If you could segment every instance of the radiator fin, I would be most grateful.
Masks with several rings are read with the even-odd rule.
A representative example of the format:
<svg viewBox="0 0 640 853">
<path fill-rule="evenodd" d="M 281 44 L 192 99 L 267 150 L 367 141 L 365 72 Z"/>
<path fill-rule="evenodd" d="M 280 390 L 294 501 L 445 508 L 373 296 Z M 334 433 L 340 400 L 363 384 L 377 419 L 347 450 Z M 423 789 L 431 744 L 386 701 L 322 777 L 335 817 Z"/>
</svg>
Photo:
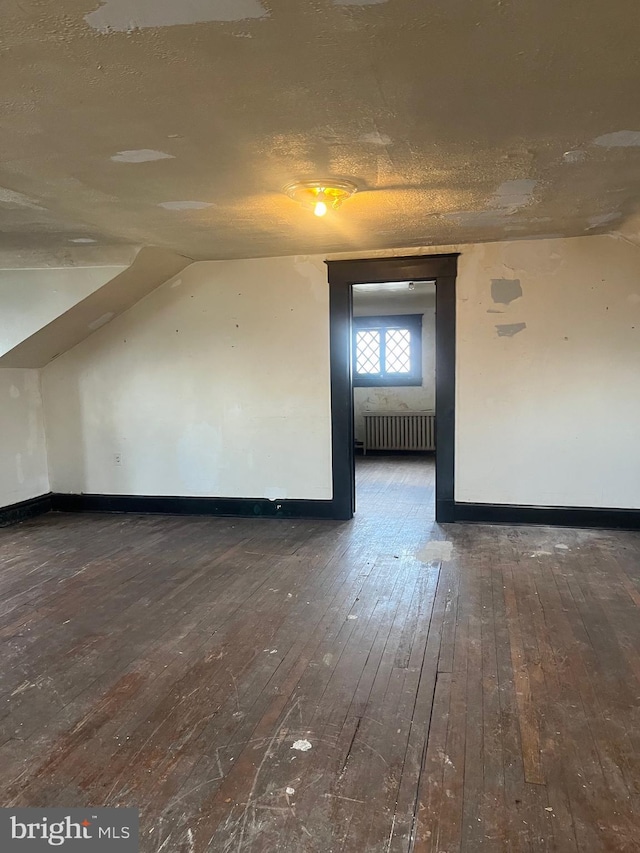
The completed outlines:
<svg viewBox="0 0 640 853">
<path fill-rule="evenodd" d="M 364 413 L 365 430 L 364 453 L 371 449 L 388 450 L 411 450 L 422 451 L 435 449 L 435 414 L 431 412 L 404 412 L 400 413 Z"/>
</svg>

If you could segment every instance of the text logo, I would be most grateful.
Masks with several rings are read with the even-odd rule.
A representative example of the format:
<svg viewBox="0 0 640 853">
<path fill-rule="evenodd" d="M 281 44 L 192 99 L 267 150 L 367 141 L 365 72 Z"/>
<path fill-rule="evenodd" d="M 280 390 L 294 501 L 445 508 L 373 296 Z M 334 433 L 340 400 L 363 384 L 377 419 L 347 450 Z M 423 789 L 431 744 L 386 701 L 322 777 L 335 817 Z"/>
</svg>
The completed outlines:
<svg viewBox="0 0 640 853">
<path fill-rule="evenodd" d="M 42 853 L 60 850 L 66 853 L 133 853 L 138 853 L 139 819 L 138 809 L 129 808 L 44 808 L 0 808 L 0 852 L 5 853 Z"/>
</svg>

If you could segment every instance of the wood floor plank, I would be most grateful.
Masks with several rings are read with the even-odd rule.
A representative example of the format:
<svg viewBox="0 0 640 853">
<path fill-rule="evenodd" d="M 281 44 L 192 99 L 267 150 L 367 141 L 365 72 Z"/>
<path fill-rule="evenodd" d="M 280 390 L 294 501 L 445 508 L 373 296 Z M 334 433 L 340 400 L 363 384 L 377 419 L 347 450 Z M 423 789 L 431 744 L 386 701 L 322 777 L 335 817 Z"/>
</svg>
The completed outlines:
<svg viewBox="0 0 640 853">
<path fill-rule="evenodd" d="M 640 536 L 626 532 L 434 524 L 431 457 L 368 457 L 358 460 L 358 513 L 353 522 L 49 514 L 0 531 L 0 803 L 29 806 L 129 805 L 141 810 L 141 853 L 339 853 L 627 853 L 636 850 L 640 830 Z"/>
</svg>

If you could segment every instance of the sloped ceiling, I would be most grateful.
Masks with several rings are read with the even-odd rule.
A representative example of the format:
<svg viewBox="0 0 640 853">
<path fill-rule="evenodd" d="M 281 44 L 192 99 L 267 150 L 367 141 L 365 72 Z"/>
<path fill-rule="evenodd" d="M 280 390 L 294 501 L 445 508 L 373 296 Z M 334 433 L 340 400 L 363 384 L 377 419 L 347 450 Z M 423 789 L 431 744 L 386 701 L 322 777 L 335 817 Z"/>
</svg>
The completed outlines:
<svg viewBox="0 0 640 853">
<path fill-rule="evenodd" d="M 564 2 L 552 0 L 161 0 L 25 0 L 3 4 L 1 46 L 0 251 L 127 244 L 161 246 L 197 258 L 222 258 L 446 244 L 543 235 L 580 235 L 613 229 L 636 210 L 640 189 L 640 53 L 637 49 L 640 23 L 636 0 Z M 332 175 L 352 178 L 361 190 L 339 213 L 319 221 L 280 192 L 288 180 Z"/>
<path fill-rule="evenodd" d="M 131 265 L 82 299 L 74 303 L 65 311 L 35 331 L 19 343 L 0 356 L 0 368 L 41 368 L 56 357 L 79 343 L 133 305 L 156 288 L 176 275 L 191 263 L 190 259 L 166 249 L 147 247 L 140 250 Z"/>
</svg>

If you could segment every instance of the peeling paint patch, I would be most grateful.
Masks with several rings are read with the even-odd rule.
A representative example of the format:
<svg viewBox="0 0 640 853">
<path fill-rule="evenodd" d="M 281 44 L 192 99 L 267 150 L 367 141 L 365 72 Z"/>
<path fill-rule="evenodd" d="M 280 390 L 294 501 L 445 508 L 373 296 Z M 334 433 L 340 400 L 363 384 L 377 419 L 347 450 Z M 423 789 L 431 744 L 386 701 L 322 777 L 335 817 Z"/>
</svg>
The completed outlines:
<svg viewBox="0 0 640 853">
<path fill-rule="evenodd" d="M 78 244 L 92 244 L 97 242 L 97 240 L 92 238 L 74 238 L 70 240 L 70 242 Z"/>
<path fill-rule="evenodd" d="M 498 337 L 512 337 L 514 336 L 526 328 L 526 323 L 522 322 L 521 323 L 507 324 L 497 324 L 496 327 Z"/>
<path fill-rule="evenodd" d="M 381 134 L 378 130 L 370 133 L 365 134 L 360 137 L 360 141 L 366 144 L 383 147 L 392 144 L 392 140 L 387 134 Z"/>
<path fill-rule="evenodd" d="M 489 206 L 495 208 L 503 209 L 507 212 L 512 213 L 525 206 L 531 203 L 533 199 L 533 192 L 537 182 L 531 179 L 519 179 L 503 182 L 494 194 L 490 201 Z"/>
<path fill-rule="evenodd" d="M 168 202 L 161 202 L 158 206 L 168 210 L 177 211 L 206 209 L 214 206 L 214 204 L 212 203 L 200 201 L 172 201 Z"/>
<path fill-rule="evenodd" d="M 107 323 L 115 316 L 113 312 L 107 312 L 95 320 L 88 324 L 88 328 L 94 331 L 98 329 Z"/>
<path fill-rule="evenodd" d="M 10 206 L 23 207 L 39 210 L 43 210 L 47 209 L 38 204 L 24 194 L 0 186 L 0 204 L 5 204 Z"/>
<path fill-rule="evenodd" d="M 103 0 L 99 8 L 85 16 L 85 21 L 94 29 L 104 34 L 111 32 L 130 32 L 136 29 L 185 25 L 200 23 L 241 21 L 268 17 L 269 13 L 259 0 L 178 0 Z"/>
<path fill-rule="evenodd" d="M 451 559 L 453 551 L 453 543 L 449 541 L 443 541 L 435 540 L 429 542 L 416 553 L 416 558 L 420 561 L 426 563 L 434 561 L 446 561 Z"/>
<path fill-rule="evenodd" d="M 265 498 L 271 501 L 275 501 L 281 499 L 286 498 L 288 492 L 284 488 L 277 486 L 270 486 L 265 488 L 264 495 Z"/>
<path fill-rule="evenodd" d="M 308 740 L 304 739 L 300 739 L 295 741 L 292 746 L 291 749 L 302 751 L 307 751 L 312 748 L 312 744 Z"/>
<path fill-rule="evenodd" d="M 125 163 L 138 163 L 154 161 L 165 159 L 174 159 L 174 155 L 168 154 L 164 152 L 151 149 L 139 149 L 135 150 L 127 150 L 121 151 L 109 158 L 114 162 Z"/>
<path fill-rule="evenodd" d="M 490 209 L 481 211 L 464 211 L 446 214 L 441 218 L 453 221 L 462 226 L 483 226 L 488 227 L 505 225 L 505 217 L 515 214 L 519 209 L 532 203 L 534 190 L 537 182 L 531 179 L 520 179 L 503 182 L 498 188 L 487 204 Z M 514 226 L 514 230 L 527 230 L 526 225 Z"/>
<path fill-rule="evenodd" d="M 462 226 L 500 226 L 504 225 L 504 219 L 505 211 L 499 210 L 489 210 L 487 211 L 463 211 L 443 215 L 442 219 L 452 221 Z M 377 232 L 381 234 L 393 232 Z"/>
<path fill-rule="evenodd" d="M 599 146 L 608 148 L 621 147 L 633 147 L 640 146 L 640 131 L 634 131 L 624 130 L 621 131 L 605 134 L 594 139 L 594 144 Z"/>
<path fill-rule="evenodd" d="M 563 160 L 568 163 L 576 163 L 584 161 L 586 157 L 586 152 L 578 149 L 579 150 L 572 150 L 568 151 L 563 154 Z"/>
<path fill-rule="evenodd" d="M 609 213 L 601 214 L 596 216 L 590 217 L 588 221 L 589 223 L 587 230 L 590 230 L 618 219 L 623 215 L 619 212 L 611 212 Z"/>
<path fill-rule="evenodd" d="M 521 284 L 519 279 L 491 279 L 491 296 L 494 303 L 507 305 L 519 298 L 523 295 Z"/>
</svg>

